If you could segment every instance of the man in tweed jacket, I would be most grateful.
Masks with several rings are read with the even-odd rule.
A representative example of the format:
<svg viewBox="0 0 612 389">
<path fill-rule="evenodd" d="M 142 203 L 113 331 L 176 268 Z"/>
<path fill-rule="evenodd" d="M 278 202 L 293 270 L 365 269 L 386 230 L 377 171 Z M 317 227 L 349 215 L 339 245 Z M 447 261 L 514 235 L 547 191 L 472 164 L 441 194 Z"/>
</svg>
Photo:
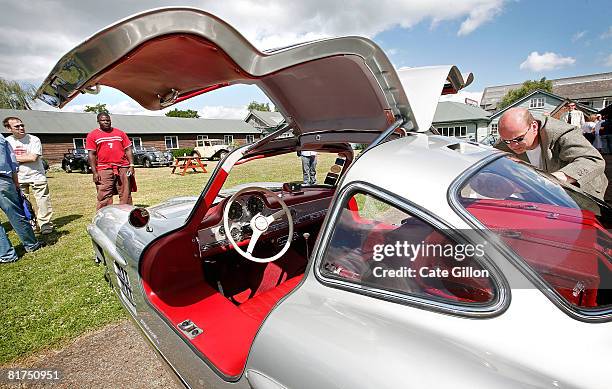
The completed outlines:
<svg viewBox="0 0 612 389">
<path fill-rule="evenodd" d="M 512 108 L 503 114 L 499 121 L 498 126 L 500 141 L 494 146 L 501 150 L 514 152 L 517 157 L 553 175 L 560 180 L 578 186 L 585 192 L 602 200 L 608 184 L 605 174 L 605 162 L 601 155 L 575 127 L 561 121 L 547 117 L 533 116 L 526 108 Z"/>
</svg>

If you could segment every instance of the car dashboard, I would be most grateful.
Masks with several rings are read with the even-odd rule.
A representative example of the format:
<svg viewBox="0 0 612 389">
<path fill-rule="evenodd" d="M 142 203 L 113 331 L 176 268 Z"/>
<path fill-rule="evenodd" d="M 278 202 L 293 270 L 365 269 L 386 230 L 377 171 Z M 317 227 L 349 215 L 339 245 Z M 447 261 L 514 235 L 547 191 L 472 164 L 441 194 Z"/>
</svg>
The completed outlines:
<svg viewBox="0 0 612 389">
<path fill-rule="evenodd" d="M 291 239 L 296 239 L 299 228 L 323 220 L 329 207 L 335 188 L 323 187 L 308 187 L 298 192 L 278 191 L 274 192 L 287 204 L 292 216 L 294 227 L 294 235 Z M 241 247 L 248 244 L 251 234 L 250 219 L 259 213 L 267 216 L 281 209 L 280 203 L 270 196 L 262 192 L 254 191 L 239 195 L 232 204 L 228 214 L 229 220 L 229 232 L 236 243 Z M 231 249 L 231 245 L 227 237 L 228 232 L 223 225 L 223 211 L 229 199 L 225 198 L 210 209 L 202 223 L 203 227 L 198 232 L 198 240 L 201 257 L 226 251 Z M 286 215 L 274 221 L 260 239 L 275 238 L 278 244 L 283 245 L 287 240 L 288 221 Z"/>
</svg>

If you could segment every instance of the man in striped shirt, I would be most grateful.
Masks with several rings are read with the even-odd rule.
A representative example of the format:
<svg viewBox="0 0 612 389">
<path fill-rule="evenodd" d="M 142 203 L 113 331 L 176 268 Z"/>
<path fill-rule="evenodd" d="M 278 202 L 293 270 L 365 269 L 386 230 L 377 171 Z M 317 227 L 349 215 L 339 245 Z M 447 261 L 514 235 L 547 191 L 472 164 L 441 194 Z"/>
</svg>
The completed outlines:
<svg viewBox="0 0 612 389">
<path fill-rule="evenodd" d="M 113 194 L 119 194 L 120 204 L 132 204 L 130 188 L 130 176 L 134 176 L 134 166 L 130 140 L 124 132 L 116 128 L 112 127 L 110 115 L 104 112 L 97 115 L 99 127 L 91 131 L 86 137 L 86 148 L 88 152 L 89 162 L 93 172 L 93 180 L 96 185 L 97 193 L 97 210 L 113 203 Z"/>
</svg>

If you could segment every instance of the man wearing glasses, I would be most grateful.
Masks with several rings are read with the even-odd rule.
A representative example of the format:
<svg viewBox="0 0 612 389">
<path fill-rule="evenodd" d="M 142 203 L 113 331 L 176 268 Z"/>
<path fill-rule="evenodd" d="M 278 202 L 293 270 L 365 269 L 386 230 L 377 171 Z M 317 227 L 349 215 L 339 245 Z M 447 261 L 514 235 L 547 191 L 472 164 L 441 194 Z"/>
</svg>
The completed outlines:
<svg viewBox="0 0 612 389">
<path fill-rule="evenodd" d="M 7 140 L 0 133 L 0 208 L 5 214 L 14 230 L 28 252 L 32 252 L 39 249 L 43 246 L 36 238 L 31 225 L 26 219 L 22 205 L 22 200 L 19 193 L 18 166 L 17 160 L 12 148 Z M 6 233 L 0 222 L 0 264 L 16 262 L 19 258 Z M 4 125 L 8 123 L 5 118 Z"/>
<path fill-rule="evenodd" d="M 52 221 L 53 212 L 51 204 L 48 182 L 45 169 L 42 160 L 42 145 L 40 139 L 33 135 L 26 133 L 26 129 L 24 123 L 18 117 L 9 117 L 4 119 L 4 126 L 13 134 L 5 139 L 11 144 L 19 164 L 19 169 L 18 176 L 21 190 L 28 196 L 32 193 L 36 199 L 37 209 L 37 221 L 40 232 L 44 235 L 53 232 L 54 228 Z"/>
<path fill-rule="evenodd" d="M 499 121 L 498 128 L 500 139 L 496 146 L 500 150 L 513 152 L 519 158 L 546 172 L 551 174 L 561 181 L 579 186 L 583 191 L 602 200 L 608 184 L 605 174 L 605 162 L 600 154 L 573 125 L 548 117 L 534 117 L 526 108 L 511 108 L 503 114 Z"/>
</svg>

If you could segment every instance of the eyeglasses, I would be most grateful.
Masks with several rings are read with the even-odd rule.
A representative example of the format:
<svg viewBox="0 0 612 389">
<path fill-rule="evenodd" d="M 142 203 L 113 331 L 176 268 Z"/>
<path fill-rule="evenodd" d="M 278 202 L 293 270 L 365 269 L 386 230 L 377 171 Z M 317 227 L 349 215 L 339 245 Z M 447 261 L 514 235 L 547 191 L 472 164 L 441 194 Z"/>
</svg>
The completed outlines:
<svg viewBox="0 0 612 389">
<path fill-rule="evenodd" d="M 13 125 L 13 127 L 18 128 L 25 128 L 25 125 L 23 124 L 16 124 L 18 125 Z"/>
<path fill-rule="evenodd" d="M 512 143 L 517 144 L 523 141 L 530 129 L 531 128 L 528 128 L 523 135 L 519 136 L 509 140 L 502 139 L 502 141 L 506 144 L 510 144 Z"/>
</svg>

